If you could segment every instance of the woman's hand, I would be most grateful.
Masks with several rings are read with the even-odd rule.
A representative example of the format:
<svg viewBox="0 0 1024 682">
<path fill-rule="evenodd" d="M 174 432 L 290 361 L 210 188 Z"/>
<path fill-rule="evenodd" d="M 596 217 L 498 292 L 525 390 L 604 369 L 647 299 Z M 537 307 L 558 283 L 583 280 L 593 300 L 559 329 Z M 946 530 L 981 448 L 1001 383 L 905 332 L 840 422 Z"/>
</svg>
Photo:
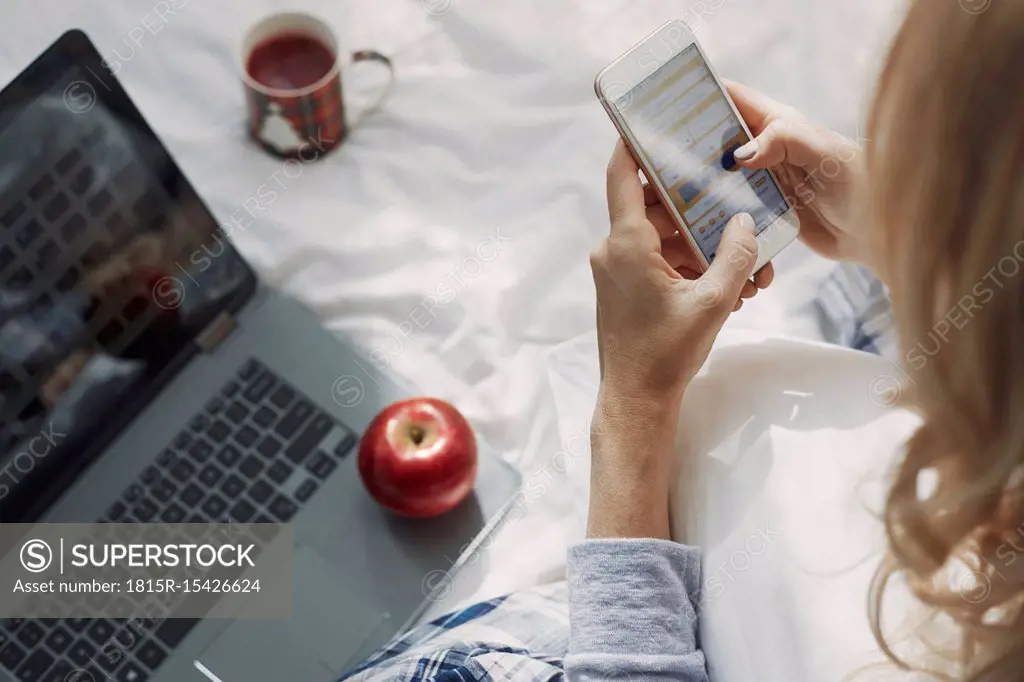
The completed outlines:
<svg viewBox="0 0 1024 682">
<path fill-rule="evenodd" d="M 653 192 L 646 192 L 638 176 L 638 166 L 620 140 L 609 165 L 607 191 L 611 226 L 610 235 L 592 251 L 591 262 L 596 289 L 601 384 L 592 432 L 592 492 L 588 533 L 596 537 L 668 537 L 668 496 L 677 419 L 684 391 L 705 361 L 715 339 L 730 313 L 742 306 L 742 299 L 769 285 L 774 273 L 769 265 L 750 281 L 758 250 L 752 217 L 742 213 L 727 224 L 716 258 L 707 272 L 698 277 L 688 242 L 677 232 L 663 206 L 658 204 Z"/>
<path fill-rule="evenodd" d="M 726 81 L 728 91 L 755 138 L 733 154 L 740 164 L 749 168 L 771 168 L 778 178 L 789 201 L 795 206 L 800 222 L 800 239 L 819 254 L 829 259 L 859 261 L 863 259 L 864 250 L 851 216 L 854 203 L 854 192 L 862 174 L 863 152 L 855 142 L 836 132 L 810 122 L 796 110 L 775 101 L 748 86 Z"/>
<path fill-rule="evenodd" d="M 725 229 L 716 259 L 704 275 L 698 274 L 688 241 L 677 232 L 667 211 L 640 182 L 637 164 L 621 141 L 616 146 L 608 168 L 607 191 L 611 232 L 591 253 L 591 264 L 596 288 L 602 385 L 622 398 L 678 402 L 687 385 L 706 360 L 712 344 L 730 312 L 740 309 L 742 302 L 770 284 L 774 272 L 769 264 L 749 282 L 759 250 L 753 234 L 753 219 L 745 213 L 735 217 Z"/>
</svg>

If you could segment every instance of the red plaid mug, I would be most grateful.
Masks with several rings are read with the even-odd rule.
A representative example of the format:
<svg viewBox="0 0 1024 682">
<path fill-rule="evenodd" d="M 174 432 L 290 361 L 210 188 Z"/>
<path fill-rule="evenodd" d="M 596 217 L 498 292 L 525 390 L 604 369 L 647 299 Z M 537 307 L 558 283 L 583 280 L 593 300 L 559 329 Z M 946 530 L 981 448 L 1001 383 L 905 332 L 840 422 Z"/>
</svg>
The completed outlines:
<svg viewBox="0 0 1024 682">
<path fill-rule="evenodd" d="M 341 77 L 343 58 L 336 35 L 325 22 L 305 13 L 283 13 L 265 17 L 250 30 L 243 42 L 243 74 L 248 106 L 249 134 L 265 150 L 277 156 L 310 161 L 339 145 L 345 138 L 350 128 L 346 116 Z M 360 118 L 381 106 L 394 82 L 394 65 L 387 56 L 372 50 L 360 50 L 351 55 L 351 63 L 374 61 L 384 65 L 388 71 L 388 81 L 376 99 L 362 114 Z"/>
</svg>

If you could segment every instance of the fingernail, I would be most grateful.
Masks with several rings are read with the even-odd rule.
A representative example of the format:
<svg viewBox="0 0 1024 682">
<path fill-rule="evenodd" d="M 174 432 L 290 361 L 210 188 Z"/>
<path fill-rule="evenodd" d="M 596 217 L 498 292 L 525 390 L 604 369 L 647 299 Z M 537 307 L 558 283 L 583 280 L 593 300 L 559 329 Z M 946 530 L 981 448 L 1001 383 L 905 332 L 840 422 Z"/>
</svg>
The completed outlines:
<svg viewBox="0 0 1024 682">
<path fill-rule="evenodd" d="M 755 139 L 736 149 L 734 153 L 734 157 L 742 161 L 748 160 L 752 158 L 757 154 L 759 147 L 759 142 Z"/>
<path fill-rule="evenodd" d="M 756 225 L 752 215 L 745 213 L 737 214 L 737 219 L 741 227 L 752 233 L 755 231 Z"/>
</svg>

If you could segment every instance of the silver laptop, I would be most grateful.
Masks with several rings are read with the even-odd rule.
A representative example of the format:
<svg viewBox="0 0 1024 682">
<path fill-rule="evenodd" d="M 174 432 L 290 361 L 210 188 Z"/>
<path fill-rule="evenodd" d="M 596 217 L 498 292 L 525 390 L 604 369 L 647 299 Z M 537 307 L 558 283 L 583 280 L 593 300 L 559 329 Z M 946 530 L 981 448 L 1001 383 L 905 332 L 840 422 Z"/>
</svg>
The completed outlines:
<svg viewBox="0 0 1024 682">
<path fill-rule="evenodd" d="M 8 619 L 0 623 L 0 680 L 24 682 L 186 680 L 297 682 L 334 679 L 409 624 L 426 602 L 425 577 L 450 568 L 462 549 L 491 529 L 520 484 L 515 471 L 484 452 L 474 493 L 455 511 L 433 520 L 403 520 L 376 506 L 363 489 L 355 464 L 356 440 L 381 407 L 410 393 L 320 326 L 318 319 L 297 302 L 261 284 L 143 119 L 84 34 L 75 30 L 62 37 L 0 94 L 0 522 L 217 522 L 294 524 L 294 613 L 290 620 L 167 619 L 153 624 L 118 662 L 99 654 L 126 624 L 116 619 Z"/>
</svg>

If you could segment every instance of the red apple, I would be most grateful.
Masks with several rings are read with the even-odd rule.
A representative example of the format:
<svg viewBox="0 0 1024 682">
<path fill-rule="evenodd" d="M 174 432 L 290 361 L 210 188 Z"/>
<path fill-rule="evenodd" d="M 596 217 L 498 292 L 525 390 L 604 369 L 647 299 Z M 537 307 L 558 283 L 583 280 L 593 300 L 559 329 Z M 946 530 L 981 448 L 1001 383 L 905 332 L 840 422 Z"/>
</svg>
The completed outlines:
<svg viewBox="0 0 1024 682">
<path fill-rule="evenodd" d="M 363 483 L 372 497 L 383 506 L 402 516 L 422 518 L 438 516 L 451 510 L 464 500 L 473 488 L 477 470 L 477 449 L 475 436 L 469 423 L 455 407 L 445 401 L 429 398 L 414 398 L 391 404 L 377 415 L 366 430 L 359 447 L 358 466 Z"/>
</svg>

